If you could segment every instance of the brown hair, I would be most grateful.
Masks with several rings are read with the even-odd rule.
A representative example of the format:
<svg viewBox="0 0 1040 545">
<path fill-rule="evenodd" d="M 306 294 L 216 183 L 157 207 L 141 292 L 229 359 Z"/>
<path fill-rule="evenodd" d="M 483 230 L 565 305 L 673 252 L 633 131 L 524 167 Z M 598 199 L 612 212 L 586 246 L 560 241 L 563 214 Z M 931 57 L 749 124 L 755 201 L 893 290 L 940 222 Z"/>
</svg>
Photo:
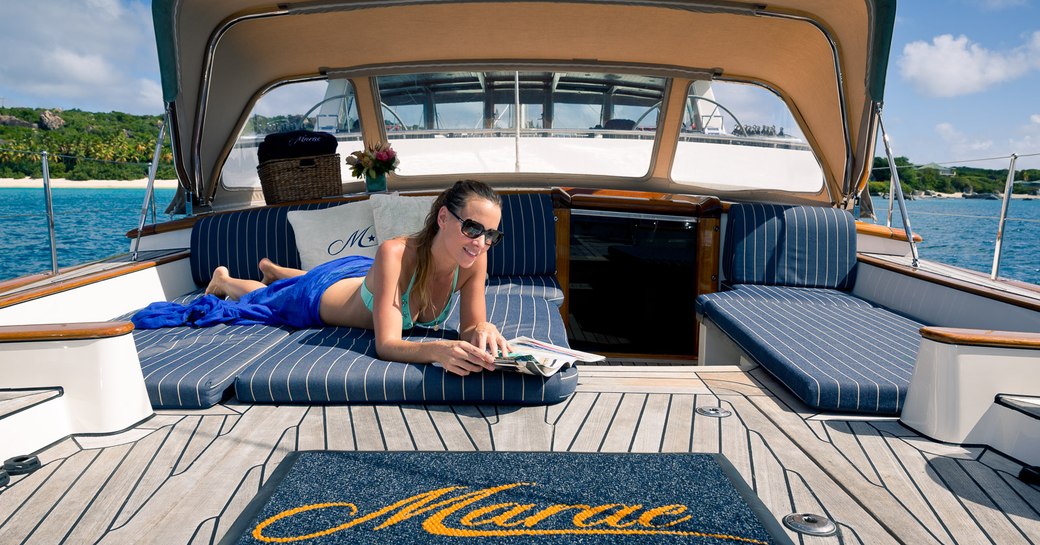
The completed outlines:
<svg viewBox="0 0 1040 545">
<path fill-rule="evenodd" d="M 416 242 L 417 264 L 415 274 L 416 279 L 412 289 L 413 296 L 412 300 L 418 303 L 420 311 L 436 308 L 431 296 L 428 281 L 432 267 L 432 247 L 435 236 L 439 231 L 437 219 L 439 210 L 443 205 L 459 216 L 470 198 L 482 198 L 501 208 L 501 198 L 491 187 L 484 183 L 474 180 L 460 180 L 444 191 L 435 199 L 427 216 L 422 230 L 410 237 Z"/>
</svg>

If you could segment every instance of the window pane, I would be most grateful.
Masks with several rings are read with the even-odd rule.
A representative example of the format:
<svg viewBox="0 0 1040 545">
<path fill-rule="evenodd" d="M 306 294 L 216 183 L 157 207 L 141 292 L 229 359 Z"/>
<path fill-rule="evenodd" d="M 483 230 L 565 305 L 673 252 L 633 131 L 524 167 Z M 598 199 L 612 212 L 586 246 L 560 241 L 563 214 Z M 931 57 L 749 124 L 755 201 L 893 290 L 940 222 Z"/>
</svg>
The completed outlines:
<svg viewBox="0 0 1040 545">
<path fill-rule="evenodd" d="M 753 189 L 773 189 L 804 192 L 817 192 L 823 187 L 824 177 L 819 163 L 786 105 L 777 95 L 759 86 L 739 83 L 697 81 L 690 87 L 685 104 L 682 127 L 671 175 L 674 182 L 707 187 L 732 190 Z"/>
<path fill-rule="evenodd" d="M 333 133 L 340 142 L 338 152 L 342 157 L 358 148 L 357 142 L 361 140 L 360 127 L 353 88 L 347 80 L 338 79 L 284 84 L 272 89 L 257 101 L 230 154 L 221 174 L 222 185 L 227 188 L 259 188 L 257 148 L 267 134 L 304 129 Z M 350 175 L 343 162 L 343 179 L 348 180 Z"/>
<path fill-rule="evenodd" d="M 494 71 L 490 72 L 449 72 L 385 76 L 377 78 L 388 138 L 398 152 L 401 163 L 397 173 L 401 176 L 452 173 L 572 173 L 640 177 L 647 174 L 654 142 L 658 110 L 666 82 L 664 78 L 614 74 Z"/>
</svg>

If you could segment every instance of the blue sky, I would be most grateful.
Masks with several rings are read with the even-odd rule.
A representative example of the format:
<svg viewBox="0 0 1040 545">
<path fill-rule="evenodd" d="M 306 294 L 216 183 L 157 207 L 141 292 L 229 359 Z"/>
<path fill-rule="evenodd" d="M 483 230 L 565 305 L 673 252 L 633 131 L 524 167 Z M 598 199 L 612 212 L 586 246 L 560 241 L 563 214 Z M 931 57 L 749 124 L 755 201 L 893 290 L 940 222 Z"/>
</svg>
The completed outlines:
<svg viewBox="0 0 1040 545">
<path fill-rule="evenodd" d="M 886 90 L 885 122 L 896 155 L 905 155 L 916 163 L 951 162 L 990 168 L 1006 167 L 1008 154 L 1040 154 L 1040 74 L 1040 0 L 900 0 Z M 0 101 L 3 105 L 159 114 L 162 108 L 149 0 L 0 0 Z M 1019 168 L 1040 168 L 1040 155 L 1018 159 Z M 965 161 L 998 156 L 999 160 L 969 163 Z"/>
</svg>

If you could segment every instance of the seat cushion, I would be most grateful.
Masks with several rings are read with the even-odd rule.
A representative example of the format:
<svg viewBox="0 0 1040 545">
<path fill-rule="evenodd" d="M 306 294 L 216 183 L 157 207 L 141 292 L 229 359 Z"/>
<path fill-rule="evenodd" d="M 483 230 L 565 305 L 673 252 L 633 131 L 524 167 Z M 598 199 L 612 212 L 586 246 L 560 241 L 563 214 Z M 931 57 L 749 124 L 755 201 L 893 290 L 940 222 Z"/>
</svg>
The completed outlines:
<svg viewBox="0 0 1040 545">
<path fill-rule="evenodd" d="M 768 297 L 741 289 L 701 297 L 699 301 L 703 316 L 711 320 L 757 363 L 767 370 L 810 407 L 823 410 L 877 414 L 899 414 L 908 388 L 920 342 L 919 330 L 923 324 L 840 292 L 811 293 L 799 290 L 769 290 Z"/>
<path fill-rule="evenodd" d="M 547 378 L 510 372 L 481 372 L 462 377 L 446 372 L 437 365 L 386 361 L 377 358 L 373 331 L 355 328 L 323 328 L 296 331 L 271 350 L 264 353 L 239 374 L 235 382 L 235 397 L 245 402 L 290 403 L 449 403 L 544 404 L 562 401 L 573 392 L 577 384 L 577 368 L 572 367 Z M 558 308 L 542 298 L 501 294 L 488 296 L 488 315 L 506 337 L 527 336 L 566 346 L 566 334 Z M 457 338 L 458 319 L 457 295 L 451 303 L 453 308 L 443 329 L 416 328 L 405 333 L 404 339 L 418 342 Z"/>
<path fill-rule="evenodd" d="M 210 407 L 224 399 L 237 374 L 261 355 L 289 336 L 290 330 L 266 325 L 221 325 L 204 328 L 177 327 L 151 330 L 137 330 L 133 332 L 148 395 L 153 407 L 157 409 L 194 409 Z"/>
<path fill-rule="evenodd" d="M 765 302 L 784 303 L 792 305 L 803 304 L 811 304 L 828 305 L 849 308 L 857 307 L 866 308 L 874 308 L 873 304 L 857 297 L 848 292 L 834 289 L 814 288 L 806 288 L 744 284 L 733 286 L 726 291 L 700 295 L 696 300 L 695 307 L 697 315 L 704 315 L 703 306 L 710 301 L 726 301 L 732 299 L 739 299 L 746 302 Z"/>
<path fill-rule="evenodd" d="M 727 229 L 723 252 L 723 271 L 729 284 L 753 284 L 827 288 L 852 290 L 856 260 L 856 238 L 855 221 L 847 211 L 822 207 L 755 204 L 733 204 L 727 215 Z"/>
<path fill-rule="evenodd" d="M 503 294 L 508 295 L 521 295 L 540 298 L 551 302 L 558 307 L 562 305 L 564 298 L 564 293 L 555 276 L 549 275 L 542 275 L 538 276 L 494 276 L 487 278 L 486 293 L 493 295 Z"/>
</svg>

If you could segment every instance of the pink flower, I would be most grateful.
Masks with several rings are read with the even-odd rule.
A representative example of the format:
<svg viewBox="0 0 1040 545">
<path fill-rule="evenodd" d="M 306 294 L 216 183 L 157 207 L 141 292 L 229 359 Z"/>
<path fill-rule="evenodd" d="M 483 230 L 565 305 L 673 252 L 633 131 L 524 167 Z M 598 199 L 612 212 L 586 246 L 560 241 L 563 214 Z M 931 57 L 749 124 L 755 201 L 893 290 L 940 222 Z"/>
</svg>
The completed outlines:
<svg viewBox="0 0 1040 545">
<path fill-rule="evenodd" d="M 386 151 L 378 151 L 375 155 L 376 159 L 383 162 L 389 161 L 391 158 L 391 154 Z"/>
</svg>

